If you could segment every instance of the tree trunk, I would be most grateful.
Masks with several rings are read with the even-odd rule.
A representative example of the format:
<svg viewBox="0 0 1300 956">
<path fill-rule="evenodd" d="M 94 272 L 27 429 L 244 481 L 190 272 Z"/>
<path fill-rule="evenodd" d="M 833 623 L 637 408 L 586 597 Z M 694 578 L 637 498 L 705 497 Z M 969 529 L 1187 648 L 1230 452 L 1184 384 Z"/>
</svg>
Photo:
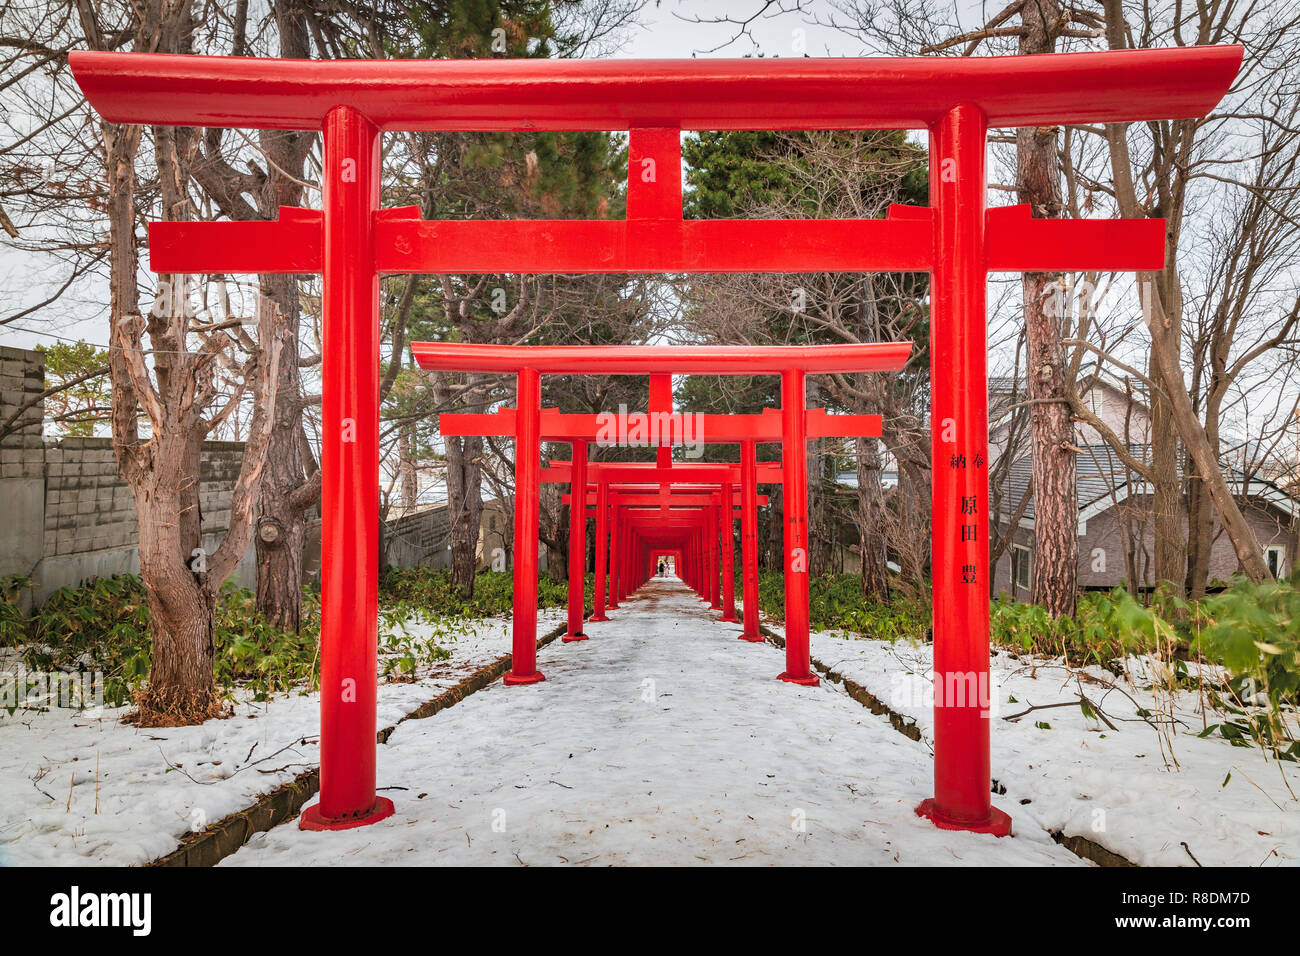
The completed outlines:
<svg viewBox="0 0 1300 956">
<path fill-rule="evenodd" d="M 1188 596 L 1194 599 L 1204 596 L 1208 582 L 1209 562 L 1213 539 L 1214 517 L 1211 501 L 1205 489 L 1204 479 L 1195 468 L 1194 463 L 1189 460 L 1186 472 L 1186 498 L 1189 527 L 1187 538 L 1187 568 L 1185 586 Z M 1215 449 L 1217 459 L 1217 442 L 1213 442 Z"/>
<path fill-rule="evenodd" d="M 484 438 L 476 436 L 463 438 L 447 437 L 443 438 L 451 560 L 451 585 L 459 595 L 467 599 L 473 597 L 483 508 L 482 494 Z M 447 408 L 451 401 L 452 389 L 445 373 L 435 373 L 433 380 L 434 401 L 438 408 Z M 475 389 L 464 392 L 465 410 L 469 412 L 484 412 L 481 393 Z M 482 378 L 471 375 L 468 381 L 473 384 Z"/>
<path fill-rule="evenodd" d="M 1215 452 L 1197 415 L 1183 380 L 1177 343 L 1180 323 L 1175 318 L 1181 314 L 1181 298 L 1174 298 L 1172 308 L 1166 307 L 1165 287 L 1157 284 L 1145 307 L 1152 340 L 1152 358 L 1167 396 L 1167 416 L 1173 427 L 1184 440 L 1187 453 L 1204 484 L 1236 553 L 1242 571 L 1252 582 L 1272 581 L 1257 538 L 1227 485 Z M 1161 539 L 1161 509 L 1157 501 L 1156 515 L 1157 563 L 1160 559 Z M 1173 537 L 1180 559 L 1184 539 L 1179 521 Z M 1176 274 L 1168 284 L 1178 293 Z M 1159 428 L 1153 418 L 1153 436 L 1159 437 Z M 1170 266 L 1163 275 L 1170 273 L 1174 267 Z"/>
<path fill-rule="evenodd" d="M 770 487 L 769 496 L 767 545 L 765 549 L 767 561 L 766 566 L 769 570 L 785 571 L 784 550 L 784 523 L 783 484 Z"/>
<path fill-rule="evenodd" d="M 446 455 L 448 504 L 450 522 L 451 574 L 453 586 L 462 597 L 469 598 L 473 595 L 482 507 L 481 486 L 481 463 L 483 452 L 483 440 L 477 437 L 444 439 Z"/>
<path fill-rule="evenodd" d="M 403 508 L 408 510 L 415 507 L 418 497 L 418 476 L 413 452 L 414 440 L 414 429 L 412 425 L 408 424 L 400 426 L 398 437 L 399 478 Z"/>
<path fill-rule="evenodd" d="M 147 686 L 136 696 L 137 709 L 127 720 L 141 726 L 171 726 L 200 723 L 224 712 L 214 684 L 215 583 L 207 572 L 204 556 L 193 554 L 199 546 L 194 530 L 186 530 L 176 516 L 184 513 L 185 467 L 161 467 L 136 492 L 141 575 L 146 584 L 152 644 L 151 666 Z M 158 449 L 160 460 L 189 458 L 188 449 L 177 447 L 174 439 Z"/>
<path fill-rule="evenodd" d="M 298 279 L 291 275 L 265 275 L 260 278 L 263 301 L 257 307 L 275 309 L 276 327 L 286 330 L 276 392 L 277 397 L 266 466 L 257 505 L 258 521 L 255 542 L 257 574 L 257 608 L 269 623 L 296 633 L 301 625 L 303 570 L 303 544 L 319 498 L 319 473 L 309 474 L 301 438 L 303 407 L 299 331 L 301 316 Z M 302 200 L 306 161 L 315 134 L 297 131 L 263 130 L 258 140 L 267 157 L 265 179 L 256 196 L 258 218 L 277 219 L 280 206 L 297 206 Z M 276 3 L 275 13 L 282 57 L 299 59 L 311 56 L 304 13 L 292 5 Z"/>
<path fill-rule="evenodd" d="M 302 413 L 296 277 L 275 275 L 262 277 L 263 296 L 258 304 L 259 310 L 273 310 L 273 325 L 293 331 L 284 341 L 268 458 L 261 482 L 255 538 L 257 608 L 269 624 L 296 633 L 301 625 L 301 593 L 303 578 L 303 550 L 308 514 L 316 499 L 316 485 L 307 494 L 302 492 L 307 477 L 300 434 Z"/>
<path fill-rule="evenodd" d="M 214 684 L 215 587 L 202 541 L 202 517 L 200 503 L 202 448 L 207 432 L 187 381 L 196 377 L 195 356 L 184 351 L 184 331 L 190 294 L 189 277 L 182 275 L 159 275 L 160 284 L 171 289 L 167 309 L 156 304 L 145 321 L 154 347 L 153 365 L 163 420 L 153 425 L 151 470 L 133 488 L 138 521 L 140 568 L 149 606 L 152 649 L 148 684 L 137 697 L 137 709 L 130 721 L 145 727 L 200 723 L 223 712 Z M 155 127 L 153 133 L 165 219 L 185 219 L 186 157 L 190 148 L 188 132 L 167 127 Z"/>
<path fill-rule="evenodd" d="M 858 438 L 855 442 L 857 454 L 858 519 L 861 547 L 861 582 L 864 595 L 884 600 L 888 598 L 888 581 L 884 527 L 884 506 L 880 478 L 880 461 L 875 441 Z"/>
<path fill-rule="evenodd" d="M 541 486 L 539 516 L 539 540 L 546 547 L 547 573 L 550 580 L 556 583 L 563 583 L 567 581 L 567 539 L 562 533 L 561 501 L 562 493 L 560 484 L 546 483 Z"/>
<path fill-rule="evenodd" d="M 1189 456 L 1186 469 L 1187 509 L 1189 523 L 1186 589 L 1192 598 L 1204 597 L 1208 582 L 1210 558 L 1214 536 L 1214 520 L 1213 503 L 1207 487 L 1205 476 L 1201 475 L 1195 460 Z M 1220 460 L 1221 445 L 1220 426 L 1223 399 L 1229 384 L 1222 372 L 1228 357 L 1222 340 L 1216 335 L 1210 351 L 1212 368 L 1205 401 L 1204 428 L 1207 443 L 1216 462 Z"/>
<path fill-rule="evenodd" d="M 1152 506 L 1153 535 L 1156 539 L 1156 584 L 1182 595 L 1187 573 L 1186 532 L 1183 527 L 1183 517 L 1186 512 L 1178 466 L 1179 430 L 1174 411 L 1174 394 L 1186 392 L 1182 370 L 1176 361 L 1174 377 L 1166 376 L 1159 352 L 1172 349 L 1176 355 L 1182 342 L 1182 303 L 1171 296 L 1172 285 L 1166 273 L 1152 273 L 1157 290 L 1153 297 L 1160 299 L 1161 329 L 1157 334 L 1152 313 L 1151 361 L 1148 373 L 1160 388 L 1152 395 L 1151 412 Z"/>
<path fill-rule="evenodd" d="M 926 558 L 929 551 L 929 535 L 924 528 L 928 514 L 927 510 L 929 482 L 920 472 L 919 466 L 912 460 L 898 459 L 898 484 L 895 495 L 898 512 L 898 537 L 896 544 L 902 579 L 915 595 L 926 591 L 925 582 Z"/>
<path fill-rule="evenodd" d="M 1068 370 L 1061 327 L 1069 310 L 1061 304 L 1067 297 L 1053 293 L 1052 286 L 1062 278 L 1057 274 L 1025 273 L 1022 282 L 1027 350 L 1028 394 L 1032 404 L 1030 418 L 1035 517 L 1034 522 L 1035 545 L 1032 588 L 1033 600 L 1055 617 L 1073 615 L 1077 597 L 1078 552 L 1074 438 L 1065 380 Z M 1059 218 L 1062 210 L 1056 127 L 1020 128 L 1016 130 L 1018 201 L 1029 204 L 1034 218 Z M 1053 53 L 1061 8 L 1056 0 L 1041 0 L 1021 8 L 1022 29 L 1018 51 L 1023 54 Z"/>
</svg>

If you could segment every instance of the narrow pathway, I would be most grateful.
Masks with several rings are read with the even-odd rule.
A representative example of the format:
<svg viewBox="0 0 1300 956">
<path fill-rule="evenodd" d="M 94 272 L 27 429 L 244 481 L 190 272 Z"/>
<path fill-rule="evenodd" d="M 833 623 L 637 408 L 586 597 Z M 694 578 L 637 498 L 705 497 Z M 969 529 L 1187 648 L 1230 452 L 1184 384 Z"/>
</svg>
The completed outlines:
<svg viewBox="0 0 1300 956">
<path fill-rule="evenodd" d="M 396 816 L 371 827 L 332 833 L 307 833 L 287 824 L 259 836 L 222 865 L 451 864 L 750 864 L 1077 865 L 1081 862 L 1039 830 L 1004 839 L 936 830 L 912 812 L 931 787 L 932 761 L 925 747 L 903 737 L 833 686 L 802 688 L 779 682 L 781 652 L 737 640 L 739 626 L 722 624 L 680 580 L 654 579 L 603 623 L 588 623 L 589 641 L 543 649 L 538 664 L 548 680 L 534 686 L 508 688 L 498 683 L 434 718 L 403 723 L 378 754 L 379 787 L 396 803 Z"/>
</svg>

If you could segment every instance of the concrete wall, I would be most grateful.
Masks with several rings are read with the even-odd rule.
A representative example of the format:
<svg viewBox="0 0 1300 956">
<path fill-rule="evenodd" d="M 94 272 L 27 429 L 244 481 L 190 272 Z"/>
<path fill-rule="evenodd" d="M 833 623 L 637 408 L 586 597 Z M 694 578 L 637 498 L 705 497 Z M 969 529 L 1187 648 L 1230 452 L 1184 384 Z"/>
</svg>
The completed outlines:
<svg viewBox="0 0 1300 956">
<path fill-rule="evenodd" d="M 387 565 L 403 568 L 423 567 L 449 568 L 451 560 L 450 541 L 450 524 L 446 505 L 437 505 L 390 519 L 383 524 L 384 555 Z M 501 501 L 489 500 L 483 503 L 477 552 L 478 568 L 508 569 L 513 563 L 513 528 L 509 514 Z M 546 549 L 539 544 L 539 570 L 547 570 Z"/>
<path fill-rule="evenodd" d="M 400 568 L 426 567 L 437 568 L 450 568 L 450 525 L 446 506 L 442 505 L 411 512 L 383 523 L 382 527 L 384 559 L 387 565 Z"/>
<path fill-rule="evenodd" d="M 90 578 L 139 571 L 135 506 L 129 488 L 120 478 L 109 438 L 44 439 L 41 434 L 43 407 L 38 403 L 22 416 L 23 429 L 0 440 L 0 576 L 16 573 L 30 574 L 36 584 L 35 598 L 39 603 L 60 587 L 79 584 Z M 201 458 L 200 495 L 204 547 L 211 551 L 219 545 L 228 526 L 231 491 L 242 463 L 242 443 L 206 442 Z M 0 347 L 0 423 L 8 419 L 19 405 L 44 391 L 44 360 L 40 353 Z M 243 587 L 255 586 L 255 562 L 251 546 L 232 578 Z"/>
</svg>

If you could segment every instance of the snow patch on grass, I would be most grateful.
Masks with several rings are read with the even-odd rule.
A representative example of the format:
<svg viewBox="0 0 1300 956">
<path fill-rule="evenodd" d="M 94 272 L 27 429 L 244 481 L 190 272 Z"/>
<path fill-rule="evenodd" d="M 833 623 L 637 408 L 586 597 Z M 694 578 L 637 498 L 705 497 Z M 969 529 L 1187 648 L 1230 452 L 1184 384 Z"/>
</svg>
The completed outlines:
<svg viewBox="0 0 1300 956">
<path fill-rule="evenodd" d="M 128 865 L 145 863 L 173 850 L 183 835 L 251 805 L 257 798 L 318 765 L 319 694 L 284 695 L 262 703 L 239 700 L 233 718 L 185 728 L 136 728 L 119 722 L 127 708 L 20 710 L 9 716 L 0 710 L 0 865 Z M 456 635 L 438 637 L 452 657 L 418 670 L 416 681 L 379 685 L 378 726 L 386 727 L 510 649 L 508 620 L 477 621 Z M 539 633 L 547 632 L 563 619 L 563 610 L 551 609 L 539 615 Z M 413 636 L 430 636 L 431 629 L 412 624 Z"/>
<path fill-rule="evenodd" d="M 1031 826 L 1087 838 L 1139 865 L 1170 866 L 1219 865 L 1295 865 L 1300 859 L 1300 789 L 1300 765 L 1266 759 L 1256 748 L 1234 747 L 1221 737 L 1196 737 L 1206 724 L 1219 722 L 1213 713 L 1203 714 L 1199 694 L 1183 691 L 1170 698 L 1142 688 L 1152 673 L 1141 661 L 1131 661 L 1128 670 L 1137 686 L 1098 667 L 1066 668 L 1061 660 L 1026 659 L 1000 651 L 994 655 L 990 669 L 997 692 L 992 738 L 992 776 L 1008 791 L 994 802 L 1012 815 L 1018 830 Z M 931 694 L 932 646 L 861 639 L 830 632 L 812 635 L 812 656 L 859 684 L 895 711 L 916 720 L 927 748 L 933 745 Z M 1178 721 L 1162 757 L 1161 736 L 1138 712 L 1170 714 Z M 1080 692 L 1115 726 L 1084 713 Z M 1032 708 L 1038 708 L 1015 720 L 1005 719 Z"/>
</svg>

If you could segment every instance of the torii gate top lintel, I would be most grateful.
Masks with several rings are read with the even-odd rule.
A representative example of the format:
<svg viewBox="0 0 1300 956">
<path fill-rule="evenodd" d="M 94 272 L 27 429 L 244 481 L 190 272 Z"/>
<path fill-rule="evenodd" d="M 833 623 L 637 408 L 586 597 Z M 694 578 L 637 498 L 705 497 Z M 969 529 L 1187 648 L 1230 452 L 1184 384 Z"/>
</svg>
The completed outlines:
<svg viewBox="0 0 1300 956">
<path fill-rule="evenodd" d="M 673 60 L 480 59 L 476 60 L 302 60 L 74 51 L 68 59 L 80 88 L 104 119 L 121 123 L 320 130 L 330 108 L 353 106 L 383 130 L 512 131 L 543 130 L 615 130 L 649 126 L 705 130 L 778 129 L 926 128 L 960 102 L 979 106 L 991 127 L 1119 122 L 1202 116 L 1219 101 L 1240 68 L 1242 47 L 1225 46 L 992 57 L 705 59 Z"/>
</svg>

